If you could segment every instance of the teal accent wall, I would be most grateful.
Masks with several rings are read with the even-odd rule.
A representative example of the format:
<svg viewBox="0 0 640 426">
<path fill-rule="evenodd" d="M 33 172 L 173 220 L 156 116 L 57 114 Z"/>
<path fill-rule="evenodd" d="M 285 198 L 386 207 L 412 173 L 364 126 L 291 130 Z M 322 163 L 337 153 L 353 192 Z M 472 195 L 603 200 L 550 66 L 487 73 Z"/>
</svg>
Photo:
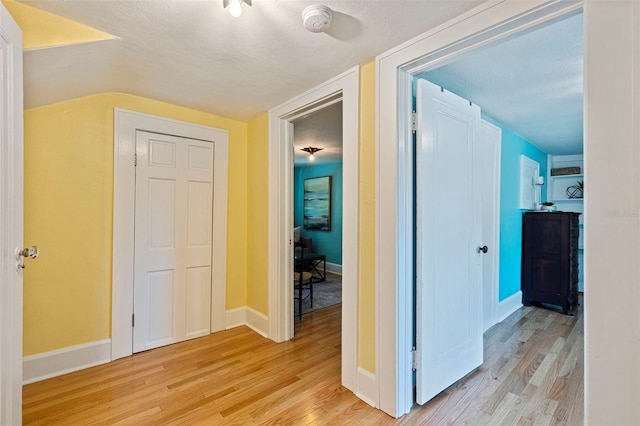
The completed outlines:
<svg viewBox="0 0 640 426">
<path fill-rule="evenodd" d="M 306 230 L 302 228 L 302 235 L 313 239 L 313 252 L 325 254 L 327 262 L 342 265 L 342 233 L 343 223 L 342 219 L 343 203 L 343 162 L 293 168 L 294 170 L 294 226 L 303 226 L 303 213 L 304 179 L 328 176 L 332 177 L 331 227 L 331 231 Z"/>
<path fill-rule="evenodd" d="M 501 164 L 500 225 L 499 301 L 501 301 L 513 295 L 521 289 L 522 220 L 522 214 L 525 210 L 519 209 L 519 203 L 520 155 L 525 155 L 540 164 L 540 175 L 546 177 L 547 171 L 547 154 L 536 147 L 520 136 L 488 117 L 483 116 L 483 118 L 502 129 Z M 546 182 L 541 191 L 543 202 L 546 198 Z"/>
</svg>

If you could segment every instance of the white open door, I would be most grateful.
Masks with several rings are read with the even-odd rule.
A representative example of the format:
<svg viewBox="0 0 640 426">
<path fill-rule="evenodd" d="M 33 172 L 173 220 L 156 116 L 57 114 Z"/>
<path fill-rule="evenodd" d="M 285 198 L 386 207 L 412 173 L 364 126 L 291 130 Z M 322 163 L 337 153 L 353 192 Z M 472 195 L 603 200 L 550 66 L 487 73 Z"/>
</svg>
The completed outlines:
<svg viewBox="0 0 640 426">
<path fill-rule="evenodd" d="M 2 68 L 0 75 L 0 259 L 0 425 L 18 425 L 22 423 L 22 315 L 23 310 L 22 285 L 22 259 L 16 259 L 15 251 L 23 249 L 23 88 L 22 65 L 22 33 L 6 9 L 0 3 L 0 60 Z"/>
<path fill-rule="evenodd" d="M 134 312 L 135 318 L 133 351 L 137 352 L 210 334 L 212 267 L 212 228 L 214 144 L 210 142 L 138 131 L 136 135 L 137 164 L 136 169 L 134 297 Z"/>
<path fill-rule="evenodd" d="M 422 405 L 483 363 L 483 351 L 481 263 L 481 227 L 479 201 L 479 183 L 476 177 L 476 145 L 481 129 L 480 108 L 475 105 L 424 80 L 418 80 L 417 87 L 416 207 L 416 268 L 417 273 L 416 316 L 417 369 L 416 376 L 416 402 Z"/>
<path fill-rule="evenodd" d="M 500 225 L 500 208 L 501 142 L 502 130 L 492 124 L 482 120 L 482 126 L 478 153 L 479 163 L 479 174 L 478 178 L 481 184 L 480 192 L 481 196 L 482 228 L 482 234 L 483 244 L 488 245 L 488 250 L 482 258 L 483 314 L 483 333 L 495 324 L 497 317 L 499 274 L 499 247 Z"/>
</svg>

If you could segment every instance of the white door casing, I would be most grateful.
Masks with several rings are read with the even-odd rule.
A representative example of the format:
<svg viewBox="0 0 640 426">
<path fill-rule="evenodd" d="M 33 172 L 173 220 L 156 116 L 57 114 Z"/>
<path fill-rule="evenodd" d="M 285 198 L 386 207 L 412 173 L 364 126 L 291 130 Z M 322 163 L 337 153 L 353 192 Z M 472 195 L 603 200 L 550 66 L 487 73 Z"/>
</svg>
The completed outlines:
<svg viewBox="0 0 640 426">
<path fill-rule="evenodd" d="M 343 247 L 342 298 L 342 385 L 357 394 L 358 340 L 358 258 L 359 244 L 358 223 L 359 137 L 359 66 L 348 71 L 269 111 L 269 270 L 268 274 L 269 302 L 269 338 L 278 342 L 293 338 L 293 309 L 291 297 L 293 293 L 292 266 L 293 253 L 291 243 L 293 237 L 292 214 L 292 195 L 293 185 L 291 149 L 293 133 L 291 121 L 305 114 L 329 105 L 342 99 L 343 107 L 343 230 L 342 243 Z"/>
<path fill-rule="evenodd" d="M 136 135 L 137 168 L 136 173 L 134 319 L 134 352 L 145 350 L 210 334 L 211 295 L 213 177 L 213 143 L 139 131 Z"/>
<path fill-rule="evenodd" d="M 20 425 L 22 421 L 22 333 L 23 305 L 22 270 L 18 270 L 14 250 L 23 248 L 23 77 L 22 35 L 21 31 L 4 6 L 0 3 L 0 60 L 1 64 L 0 85 L 0 256 L 0 425 Z"/>
<path fill-rule="evenodd" d="M 479 174 L 478 178 L 481 183 L 482 227 L 482 243 L 488 246 L 488 252 L 482 257 L 483 309 L 483 332 L 487 330 L 496 323 L 499 285 L 500 220 L 500 190 L 501 168 L 501 141 L 502 129 L 482 119 L 481 130 L 481 135 L 479 147 Z"/>
<path fill-rule="evenodd" d="M 539 1 L 531 2 L 508 0 L 499 2 L 486 2 L 419 36 L 378 56 L 376 60 L 376 159 L 376 242 L 385 241 L 376 245 L 376 374 L 381 409 L 396 418 L 410 411 L 413 404 L 411 353 L 406 350 L 412 339 L 413 316 L 410 307 L 413 278 L 411 260 L 413 249 L 413 229 L 411 195 L 413 186 L 411 112 L 413 106 L 412 91 L 413 77 L 447 62 L 458 56 L 491 43 L 532 29 L 539 25 L 581 11 L 584 2 Z"/>
<path fill-rule="evenodd" d="M 133 337 L 132 318 L 134 287 L 134 259 L 135 175 L 134 156 L 136 149 L 136 132 L 144 131 L 203 141 L 212 142 L 214 147 L 213 162 L 214 175 L 213 182 L 212 255 L 211 304 L 210 328 L 211 332 L 226 329 L 226 258 L 227 236 L 228 160 L 228 131 L 116 108 L 114 112 L 114 207 L 112 297 L 112 360 L 133 354 Z"/>
<path fill-rule="evenodd" d="M 419 78 L 417 82 L 416 213 L 416 265 L 417 269 L 416 296 L 416 344 L 417 350 L 416 403 L 423 404 L 483 363 L 482 300 L 482 255 L 478 249 L 481 244 L 480 182 L 477 178 L 478 144 L 481 130 L 480 107 L 425 80 Z"/>
</svg>

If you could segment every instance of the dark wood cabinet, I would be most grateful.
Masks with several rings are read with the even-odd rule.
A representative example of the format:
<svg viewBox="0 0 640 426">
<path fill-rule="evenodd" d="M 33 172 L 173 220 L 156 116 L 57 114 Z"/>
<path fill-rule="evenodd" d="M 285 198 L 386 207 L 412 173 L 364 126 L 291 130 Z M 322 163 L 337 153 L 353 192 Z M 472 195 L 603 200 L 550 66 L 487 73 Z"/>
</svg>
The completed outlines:
<svg viewBox="0 0 640 426">
<path fill-rule="evenodd" d="M 578 303 L 578 257 L 579 213 L 567 212 L 526 212 L 523 216 L 522 263 L 522 281 L 523 305 L 527 306 L 540 303 L 555 305 L 561 307 L 565 314 L 570 314 Z"/>
</svg>

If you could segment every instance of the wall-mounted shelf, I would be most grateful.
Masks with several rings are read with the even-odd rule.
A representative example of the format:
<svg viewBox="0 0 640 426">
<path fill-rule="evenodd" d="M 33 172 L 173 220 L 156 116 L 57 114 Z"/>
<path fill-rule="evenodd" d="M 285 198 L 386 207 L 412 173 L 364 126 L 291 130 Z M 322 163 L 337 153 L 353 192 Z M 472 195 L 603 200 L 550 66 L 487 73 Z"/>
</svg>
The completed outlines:
<svg viewBox="0 0 640 426">
<path fill-rule="evenodd" d="M 548 185 L 547 190 L 547 199 L 555 203 L 568 201 L 575 202 L 582 202 L 584 198 L 569 198 L 567 191 L 569 187 L 577 185 L 579 181 L 584 181 L 584 173 L 576 174 L 551 176 L 551 170 L 555 168 L 572 167 L 576 167 L 583 170 L 583 155 L 563 155 L 561 156 L 548 156 L 548 162 L 547 181 Z"/>
<path fill-rule="evenodd" d="M 567 188 L 574 185 L 577 185 L 579 181 L 584 181 L 584 174 L 580 173 L 576 174 L 551 176 L 551 170 L 555 168 L 574 167 L 578 167 L 581 172 L 583 171 L 583 155 L 568 155 L 548 156 L 546 183 L 547 194 L 547 200 L 556 204 L 558 210 L 583 213 L 584 209 L 584 198 L 569 198 L 567 194 Z M 584 291 L 584 216 L 582 213 L 579 217 L 578 269 L 578 286 L 580 292 Z"/>
</svg>

